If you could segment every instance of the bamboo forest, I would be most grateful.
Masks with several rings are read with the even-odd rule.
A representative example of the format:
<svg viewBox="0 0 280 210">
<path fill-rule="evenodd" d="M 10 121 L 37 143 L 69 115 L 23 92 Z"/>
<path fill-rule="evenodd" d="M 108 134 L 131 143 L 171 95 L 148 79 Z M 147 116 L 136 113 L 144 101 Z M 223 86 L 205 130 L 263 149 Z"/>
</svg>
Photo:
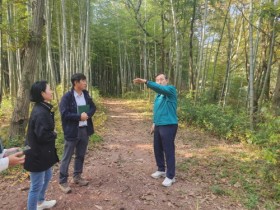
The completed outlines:
<svg viewBox="0 0 280 210">
<path fill-rule="evenodd" d="M 187 132 L 176 137 L 176 142 L 183 141 L 182 145 L 211 145 L 210 139 L 229 145 L 242 145 L 244 157 L 238 156 L 239 164 L 250 160 L 250 164 L 225 169 L 225 165 L 234 159 L 226 160 L 218 166 L 212 177 L 220 176 L 219 180 L 228 179 L 232 190 L 226 190 L 219 181 L 208 188 L 214 196 L 229 198 L 240 204 L 233 207 L 226 206 L 226 200 L 219 200 L 216 207 L 207 205 L 193 195 L 198 203 L 176 205 L 170 201 L 169 209 L 280 209 L 280 58 L 280 0 L 274 0 L 46 0 L 0 0 L 1 11 L 0 18 L 0 135 L 6 146 L 23 146 L 31 110 L 33 105 L 29 97 L 30 87 L 36 81 L 47 80 L 53 90 L 53 100 L 58 137 L 57 144 L 60 156 L 63 149 L 63 133 L 60 122 L 59 104 L 62 96 L 71 88 L 71 75 L 78 72 L 86 75 L 88 88 L 97 106 L 97 113 L 94 120 L 97 128 L 94 140 L 107 142 L 102 132 L 111 118 L 105 102 L 119 100 L 123 103 L 134 103 L 135 107 L 128 105 L 127 110 L 137 109 L 147 120 L 151 120 L 154 94 L 146 85 L 135 85 L 132 80 L 139 77 L 154 82 L 156 74 L 165 74 L 170 84 L 176 87 L 178 98 L 177 112 L 180 132 Z M 193 158 L 179 159 L 177 163 L 180 174 L 178 183 L 183 183 L 184 177 L 199 161 L 195 162 Z M 202 142 L 195 144 L 191 139 L 191 132 L 203 133 Z M 110 208 L 100 201 L 100 205 L 88 209 L 123 209 L 118 205 Z M 128 206 L 124 209 L 161 209 L 154 203 L 141 208 Z M 19 166 L 6 172 L 26 174 Z M 57 209 L 87 209 L 73 205 L 68 208 L 59 204 Z M 240 171 L 239 175 L 229 178 L 233 171 Z M 226 155 L 222 158 L 230 158 L 231 154 Z M 119 132 L 126 130 L 123 126 Z M 197 152 L 202 156 L 207 154 Z M 4 180 L 5 174 L 0 176 Z"/>
</svg>

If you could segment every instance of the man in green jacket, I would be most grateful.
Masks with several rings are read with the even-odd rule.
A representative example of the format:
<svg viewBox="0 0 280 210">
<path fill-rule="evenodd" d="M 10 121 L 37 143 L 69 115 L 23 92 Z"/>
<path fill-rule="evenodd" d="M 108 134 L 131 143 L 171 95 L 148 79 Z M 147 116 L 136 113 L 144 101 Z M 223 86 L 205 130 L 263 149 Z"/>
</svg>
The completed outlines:
<svg viewBox="0 0 280 210">
<path fill-rule="evenodd" d="M 154 178 L 166 177 L 162 183 L 162 185 L 168 187 L 172 185 L 175 181 L 175 137 L 177 132 L 178 124 L 178 120 L 176 111 L 177 109 L 177 92 L 175 87 L 171 85 L 168 85 L 168 79 L 166 75 L 162 74 L 158 74 L 156 77 L 156 82 L 149 81 L 145 79 L 137 78 L 132 81 L 137 84 L 145 83 L 147 87 L 155 91 L 157 95 L 154 102 L 153 117 L 153 124 L 151 130 L 151 134 L 154 133 L 154 153 L 156 161 L 158 168 L 158 170 L 151 175 Z M 167 169 L 165 173 L 165 158 L 166 160 L 166 167 Z"/>
</svg>

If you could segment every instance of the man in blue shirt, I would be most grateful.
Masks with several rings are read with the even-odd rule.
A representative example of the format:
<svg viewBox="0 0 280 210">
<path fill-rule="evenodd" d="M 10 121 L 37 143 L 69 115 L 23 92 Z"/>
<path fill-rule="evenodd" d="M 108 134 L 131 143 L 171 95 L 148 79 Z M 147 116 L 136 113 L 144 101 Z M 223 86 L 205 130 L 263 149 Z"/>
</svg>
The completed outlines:
<svg viewBox="0 0 280 210">
<path fill-rule="evenodd" d="M 162 185 L 167 187 L 172 185 L 175 181 L 175 138 L 177 131 L 178 126 L 177 109 L 177 92 L 175 87 L 171 85 L 168 85 L 168 80 L 167 76 L 163 74 L 156 75 L 156 82 L 148 81 L 145 79 L 137 78 L 132 81 L 137 84 L 145 83 L 147 87 L 155 91 L 157 95 L 154 102 L 153 117 L 153 124 L 151 130 L 151 134 L 154 133 L 154 152 L 156 161 L 158 168 L 156 172 L 151 175 L 154 178 L 166 177 L 162 183 Z M 167 169 L 165 173 L 165 158 L 166 160 L 166 167 Z"/>
<path fill-rule="evenodd" d="M 68 175 L 68 170 L 71 159 L 75 151 L 74 169 L 73 178 L 74 183 L 82 186 L 86 186 L 89 182 L 81 177 L 83 170 L 84 160 L 89 140 L 89 136 L 94 133 L 94 129 L 93 125 L 92 118 L 96 110 L 96 107 L 88 91 L 86 90 L 87 86 L 86 76 L 81 73 L 76 73 L 71 77 L 72 89 L 63 95 L 59 106 L 61 115 L 63 131 L 64 131 L 64 153 L 61 162 L 60 166 L 59 185 L 60 189 L 65 193 L 71 192 L 71 189 L 67 183 L 69 174 Z"/>
</svg>

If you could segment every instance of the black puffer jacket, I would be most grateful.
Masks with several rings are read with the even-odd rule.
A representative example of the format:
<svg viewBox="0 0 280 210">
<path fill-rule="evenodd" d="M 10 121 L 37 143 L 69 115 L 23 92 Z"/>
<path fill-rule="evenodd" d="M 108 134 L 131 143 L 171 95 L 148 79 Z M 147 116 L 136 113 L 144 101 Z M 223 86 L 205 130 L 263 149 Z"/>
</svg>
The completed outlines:
<svg viewBox="0 0 280 210">
<path fill-rule="evenodd" d="M 53 106 L 47 103 L 41 102 L 35 104 L 31 113 L 29 121 L 26 143 L 32 148 L 26 152 L 26 157 L 24 167 L 27 171 L 34 172 L 39 172 L 44 171 L 48 169 L 52 166 L 59 161 L 56 150 L 55 145 L 56 134 L 54 131 L 55 126 L 54 121 L 54 113 L 50 111 Z"/>
</svg>

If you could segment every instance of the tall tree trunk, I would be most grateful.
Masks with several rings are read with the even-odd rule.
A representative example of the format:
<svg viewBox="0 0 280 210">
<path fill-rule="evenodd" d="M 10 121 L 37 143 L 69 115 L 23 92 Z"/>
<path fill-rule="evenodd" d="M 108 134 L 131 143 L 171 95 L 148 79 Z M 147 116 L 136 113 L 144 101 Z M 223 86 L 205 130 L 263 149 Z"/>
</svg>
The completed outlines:
<svg viewBox="0 0 280 210">
<path fill-rule="evenodd" d="M 174 7 L 173 2 L 173 0 L 170 0 L 172 16 L 172 20 L 174 33 L 175 45 L 175 52 L 176 50 L 175 59 L 174 76 L 174 85 L 177 86 L 178 86 L 179 73 L 180 69 L 179 70 L 180 64 L 181 54 L 180 50 L 179 37 L 179 31 L 177 29 L 177 21 Z"/>
<path fill-rule="evenodd" d="M 44 14 L 44 7 L 45 3 L 44 0 L 34 0 L 32 2 L 33 14 L 32 19 L 32 23 L 29 34 L 29 40 L 26 44 L 24 59 L 24 63 L 23 68 L 22 77 L 17 94 L 17 98 L 14 110 L 12 116 L 10 128 L 9 133 L 10 138 L 23 138 L 25 133 L 25 129 L 28 121 L 29 107 L 29 93 L 30 87 L 34 80 L 34 75 L 36 67 L 37 57 L 41 47 L 42 33 L 44 22 L 43 16 Z"/>
<path fill-rule="evenodd" d="M 201 37 L 199 49 L 199 56 L 196 74 L 197 75 L 195 79 L 196 79 L 196 92 L 195 97 L 197 100 L 200 90 L 201 90 L 201 86 L 202 84 L 200 83 L 201 79 L 201 74 L 203 63 L 204 55 L 204 51 L 205 33 L 207 21 L 208 9 L 208 0 L 205 0 L 204 7 L 204 12 L 203 21 L 201 29 Z"/>
<path fill-rule="evenodd" d="M 253 65 L 254 65 L 253 69 L 255 69 L 255 73 L 254 96 L 254 112 L 255 112 L 260 109 L 259 108 L 259 99 L 261 94 L 261 90 L 264 83 L 265 77 L 265 73 L 267 70 L 267 51 L 268 46 L 267 35 L 262 33 L 261 30 L 257 30 L 257 34 L 256 39 L 254 45 L 254 60 Z M 258 23 L 257 28 L 262 28 L 263 22 L 263 16 L 261 15 L 258 20 Z M 261 56 L 257 56 L 258 54 L 259 42 L 261 42 L 261 48 L 262 46 L 261 52 Z M 259 68 L 255 68 L 257 63 L 260 63 Z M 260 4 L 263 5 L 265 0 L 261 0 Z M 259 62 L 257 62 L 257 59 L 259 59 Z"/>
<path fill-rule="evenodd" d="M 224 21 L 222 30 L 219 41 L 217 49 L 214 60 L 214 64 L 212 77 L 211 82 L 211 92 L 213 96 L 213 99 L 217 98 L 216 97 L 216 91 L 214 91 L 214 81 L 216 72 L 216 68 L 219 54 L 220 50 L 220 48 L 222 41 L 225 28 L 228 17 L 229 11 L 230 13 L 231 0 L 230 0 L 228 5 L 227 10 Z"/>
<path fill-rule="evenodd" d="M 84 10 L 86 10 L 84 1 L 80 1 L 79 4 L 79 26 L 80 30 L 79 39 L 77 50 L 77 57 L 76 62 L 78 65 L 79 66 L 83 66 L 84 68 L 85 56 L 85 15 L 83 15 L 87 12 Z M 81 69 L 82 73 L 84 73 L 84 70 L 86 69 Z"/>
<path fill-rule="evenodd" d="M 193 51 L 193 42 L 194 30 L 194 26 L 196 14 L 196 0 L 194 0 L 193 5 L 193 10 L 191 22 L 190 29 L 189 53 L 189 75 L 190 83 L 189 81 L 190 87 L 190 89 L 191 91 L 193 97 L 196 89 L 194 74 L 194 67 L 193 62 L 194 64 Z"/>
<path fill-rule="evenodd" d="M 155 40 L 154 43 L 154 66 L 155 64 L 154 69 L 154 76 L 158 74 L 157 59 L 157 44 Z M 156 34 L 155 30 L 156 28 L 154 23 L 154 38 Z"/>
<path fill-rule="evenodd" d="M 143 69 L 144 73 L 143 78 L 147 78 L 147 70 L 148 72 L 147 67 L 147 36 L 145 32 L 144 35 L 143 50 Z M 146 11 L 147 7 L 146 9 L 147 3 L 146 5 L 146 0 L 145 1 L 144 5 L 145 17 L 145 21 L 147 17 L 146 16 Z M 144 27 L 146 31 L 146 22 L 144 26 Z M 147 86 L 144 86 L 144 90 L 146 87 Z M 126 84 L 128 84 L 127 82 Z"/>
<path fill-rule="evenodd" d="M 78 67 L 82 66 L 81 57 L 81 52 L 80 48 L 77 46 L 81 46 L 77 43 L 75 43 L 74 32 L 74 20 L 75 19 L 71 18 L 70 25 L 70 49 L 71 49 L 69 53 L 69 70 L 68 70 L 70 74 L 72 74 L 74 73 L 74 69 L 81 69 Z M 81 43 L 82 37 L 79 38 L 79 39 Z M 71 7 L 70 6 L 71 13 L 73 8 Z M 80 0 L 79 5 L 81 2 Z"/>
<path fill-rule="evenodd" d="M 62 59 L 63 63 L 62 70 L 63 71 L 61 81 L 62 79 L 62 85 L 63 91 L 64 93 L 67 85 L 68 87 L 69 81 L 70 83 L 68 76 L 69 78 L 69 72 L 68 74 L 69 68 L 69 57 L 67 33 L 66 21 L 65 4 L 65 0 L 61 0 L 62 22 Z"/>
<path fill-rule="evenodd" d="M 254 121 L 255 123 L 254 116 L 254 57 L 255 57 L 254 53 L 253 32 L 253 24 L 252 26 L 253 20 L 253 0 L 251 0 L 250 3 L 250 13 L 249 32 L 249 51 L 250 57 L 249 61 L 250 65 L 249 78 L 249 104 L 250 122 L 250 129 L 253 130 L 254 130 Z"/>
<path fill-rule="evenodd" d="M 85 29 L 85 33 L 84 50 L 84 68 L 84 72 L 89 81 L 90 78 L 89 77 L 90 74 L 89 73 L 89 28 L 90 12 L 91 11 L 90 4 L 90 0 L 87 0 L 86 3 L 85 8 L 86 12 Z"/>
<path fill-rule="evenodd" d="M 228 21 L 228 25 L 227 23 L 228 29 L 228 39 L 227 56 L 227 63 L 225 75 L 225 78 L 223 86 L 221 93 L 220 100 L 220 104 L 222 104 L 222 107 L 225 107 L 226 103 L 226 98 L 229 90 L 230 76 L 231 65 L 232 53 L 234 38 L 234 34 L 236 30 L 237 25 L 237 21 L 235 20 L 234 28 L 234 32 L 231 31 L 231 27 L 230 20 L 231 20 L 229 17 Z"/>
<path fill-rule="evenodd" d="M 21 55 L 21 49 L 17 47 L 16 51 L 15 52 L 15 60 L 16 64 L 15 73 L 15 77 L 17 80 L 17 82 L 15 84 L 15 90 L 19 89 L 18 88 L 18 85 L 21 79 L 22 68 Z M 18 20 L 15 20 L 14 23 L 14 30 L 16 30 L 16 35 L 14 39 L 15 45 L 16 46 L 20 46 L 19 39 L 19 24 L 20 24 Z M 17 17 L 16 9 L 13 9 L 13 17 Z"/>
<path fill-rule="evenodd" d="M 12 98 L 12 102 L 14 105 L 14 99 L 16 96 L 16 90 L 15 85 L 17 82 L 16 74 L 15 69 L 15 52 L 12 50 L 14 46 L 14 43 L 11 35 L 8 32 L 7 36 L 7 40 L 8 50 L 7 49 L 8 58 L 7 56 L 8 62 L 9 80 L 9 85 L 10 95 Z M 8 3 L 7 12 L 7 17 L 9 30 L 10 32 L 12 31 L 13 23 L 13 6 L 12 2 L 10 2 Z"/>
<path fill-rule="evenodd" d="M 123 68 L 122 55 L 121 48 L 122 50 L 121 43 L 121 37 L 120 33 L 119 20 L 117 15 L 118 32 L 117 30 L 118 38 L 118 52 L 119 66 L 117 76 L 118 74 L 117 79 L 117 95 L 122 95 L 122 76 Z"/>
<path fill-rule="evenodd" d="M 274 92 L 274 94 L 272 100 L 272 106 L 276 116 L 280 116 L 280 63 L 278 66 L 278 70 L 277 79 L 276 86 Z"/>
<path fill-rule="evenodd" d="M 165 73 L 165 34 L 164 36 L 165 32 L 164 15 L 164 11 L 163 9 L 164 5 L 164 1 L 161 1 L 161 69 L 159 73 Z"/>
<path fill-rule="evenodd" d="M 53 86 L 53 87 L 55 98 L 57 101 L 58 103 L 58 95 L 56 89 L 57 84 L 56 79 L 56 74 L 54 68 L 52 55 L 51 48 L 51 31 L 52 15 L 50 6 L 52 2 L 51 0 L 47 0 L 46 2 L 45 0 L 45 9 L 46 27 L 46 41 L 47 59 L 47 64 L 50 70 L 51 78 L 53 78 L 49 81 Z"/>
<path fill-rule="evenodd" d="M 202 79 L 202 93 L 205 93 L 205 88 L 208 77 L 207 78 L 209 70 L 209 66 L 211 62 L 212 52 L 214 44 L 214 42 L 210 40 L 208 40 L 206 53 L 205 57 L 204 68 Z M 211 46 L 209 50 L 209 47 L 211 41 Z"/>
<path fill-rule="evenodd" d="M 271 71 L 271 67 L 272 63 L 273 54 L 275 39 L 275 25 L 277 21 L 277 20 L 276 16 L 273 20 L 272 27 L 272 29 L 270 41 L 269 57 L 268 59 L 267 70 L 265 76 L 264 82 L 262 88 L 261 94 L 260 94 L 258 110 L 260 110 L 262 106 L 263 100 L 265 94 L 265 90 L 270 86 L 269 84 L 269 80 Z"/>
<path fill-rule="evenodd" d="M 59 8 L 61 8 L 61 6 L 57 6 L 60 5 L 60 1 L 54 1 L 57 5 L 54 5 L 55 12 L 56 28 L 57 34 L 58 50 L 58 54 L 59 72 L 59 81 L 61 82 L 63 94 L 65 90 L 63 86 L 64 85 L 63 80 L 64 80 L 63 65 L 63 55 L 62 51 L 63 51 L 62 47 L 62 43 L 61 36 L 62 38 L 61 25 L 60 16 L 61 12 L 60 12 Z"/>
</svg>

